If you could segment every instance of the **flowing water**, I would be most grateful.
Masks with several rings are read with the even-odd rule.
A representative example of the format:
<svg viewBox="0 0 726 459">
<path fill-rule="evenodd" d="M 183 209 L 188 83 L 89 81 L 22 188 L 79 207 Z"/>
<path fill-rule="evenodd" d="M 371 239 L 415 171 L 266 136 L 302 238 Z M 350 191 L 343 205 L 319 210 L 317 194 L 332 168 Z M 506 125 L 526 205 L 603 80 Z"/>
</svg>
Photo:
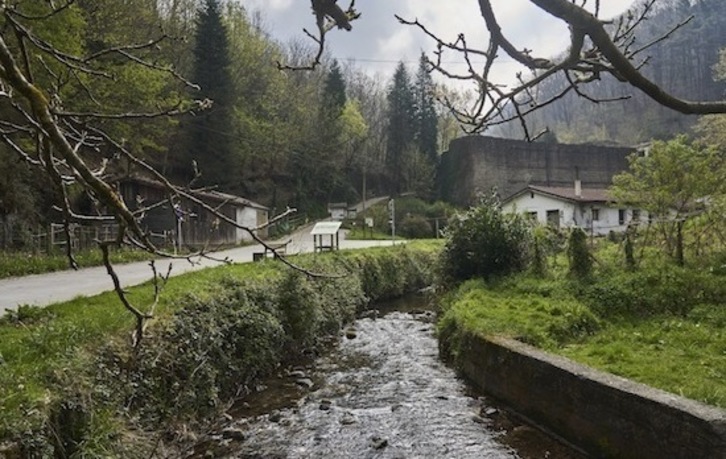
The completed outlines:
<svg viewBox="0 0 726 459">
<path fill-rule="evenodd" d="M 194 455 L 210 457 L 272 458 L 577 458 L 584 457 L 548 437 L 538 430 L 523 423 L 503 409 L 476 395 L 439 359 L 432 312 L 418 311 L 424 302 L 422 297 L 414 297 L 406 303 L 399 303 L 375 316 L 358 319 L 325 355 L 269 381 L 235 410 L 235 421 L 213 437 L 216 441 L 196 450 Z"/>
</svg>

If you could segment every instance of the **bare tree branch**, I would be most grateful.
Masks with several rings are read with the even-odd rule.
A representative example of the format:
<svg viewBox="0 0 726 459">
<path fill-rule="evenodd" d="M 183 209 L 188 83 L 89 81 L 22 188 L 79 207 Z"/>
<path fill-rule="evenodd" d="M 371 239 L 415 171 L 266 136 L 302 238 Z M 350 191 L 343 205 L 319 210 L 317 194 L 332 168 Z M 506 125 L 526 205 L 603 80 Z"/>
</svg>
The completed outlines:
<svg viewBox="0 0 726 459">
<path fill-rule="evenodd" d="M 311 0 L 312 12 L 316 16 L 317 36 L 306 29 L 302 31 L 316 44 L 317 52 L 307 65 L 300 66 L 284 64 L 278 60 L 277 65 L 278 69 L 295 71 L 306 70 L 314 70 L 320 65 L 325 49 L 325 45 L 326 35 L 335 27 L 342 28 L 349 31 L 353 28 L 350 23 L 360 17 L 361 13 L 357 12 L 355 8 L 355 0 L 351 0 L 349 7 L 344 11 L 336 4 L 337 0 Z"/>
<path fill-rule="evenodd" d="M 649 58 L 635 60 L 653 46 L 668 39 L 692 20 L 687 17 L 656 39 L 644 44 L 637 45 L 636 32 L 652 13 L 657 0 L 647 0 L 614 21 L 600 21 L 600 1 L 548 0 L 529 0 L 534 5 L 569 26 L 571 36 L 567 52 L 558 58 L 536 56 L 527 48 L 517 49 L 500 24 L 491 0 L 478 0 L 481 14 L 489 34 L 489 42 L 486 51 L 470 47 L 461 33 L 453 43 L 438 36 L 417 20 L 411 21 L 396 17 L 403 24 L 417 28 L 434 41 L 435 49 L 429 63 L 431 70 L 449 78 L 476 83 L 480 95 L 472 110 L 466 111 L 451 105 L 447 105 L 457 119 L 466 124 L 465 132 L 480 132 L 504 122 L 518 119 L 528 140 L 532 140 L 526 119 L 527 115 L 573 91 L 586 101 L 598 103 L 622 100 L 628 96 L 599 99 L 591 98 L 580 88 L 588 83 L 599 80 L 605 73 L 640 90 L 660 104 L 685 114 L 709 114 L 726 112 L 726 101 L 702 102 L 685 100 L 668 93 L 640 72 Z M 520 71 L 517 83 L 504 85 L 492 81 L 491 74 L 493 66 L 501 59 L 500 52 L 532 73 L 526 78 Z M 547 101 L 539 101 L 531 90 L 558 74 L 563 74 L 569 86 Z M 444 51 L 459 54 L 468 66 L 464 73 L 452 73 L 442 64 Z M 483 69 L 478 70 L 472 65 L 469 55 L 484 57 Z"/>
</svg>

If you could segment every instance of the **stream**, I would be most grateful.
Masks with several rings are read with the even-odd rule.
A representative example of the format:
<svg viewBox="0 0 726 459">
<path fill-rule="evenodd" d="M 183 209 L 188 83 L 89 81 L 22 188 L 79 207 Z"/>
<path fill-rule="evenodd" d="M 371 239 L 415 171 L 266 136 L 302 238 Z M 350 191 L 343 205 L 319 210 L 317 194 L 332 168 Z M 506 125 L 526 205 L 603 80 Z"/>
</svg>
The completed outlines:
<svg viewBox="0 0 726 459">
<path fill-rule="evenodd" d="M 233 420 L 207 443 L 196 448 L 192 457 L 285 458 L 581 458 L 586 457 L 521 421 L 518 417 L 484 397 L 480 397 L 449 367 L 439 359 L 434 329 L 435 314 L 426 307 L 424 296 L 413 296 L 378 308 L 379 312 L 359 319 L 345 331 L 338 342 L 315 361 L 306 362 L 264 383 L 254 395 L 242 400 L 232 412 Z"/>
</svg>

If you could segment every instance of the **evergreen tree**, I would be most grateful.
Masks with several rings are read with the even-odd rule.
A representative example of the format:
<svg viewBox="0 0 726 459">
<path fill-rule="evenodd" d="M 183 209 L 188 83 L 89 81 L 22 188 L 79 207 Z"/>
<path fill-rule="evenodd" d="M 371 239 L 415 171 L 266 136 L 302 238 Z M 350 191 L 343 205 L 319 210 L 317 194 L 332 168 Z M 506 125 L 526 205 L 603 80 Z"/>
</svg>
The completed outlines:
<svg viewBox="0 0 726 459">
<path fill-rule="evenodd" d="M 207 185 L 217 184 L 224 188 L 229 188 L 234 185 L 234 175 L 229 172 L 234 170 L 232 144 L 230 138 L 232 126 L 233 107 L 232 103 L 234 90 L 230 74 L 229 43 L 222 17 L 218 0 L 205 0 L 204 5 L 198 12 L 196 23 L 196 41 L 194 49 L 194 82 L 200 86 L 200 92 L 195 95 L 201 98 L 210 99 L 213 103 L 212 107 L 198 114 L 191 122 L 189 128 L 188 159 L 196 161 L 202 174 L 200 182 Z"/>
<path fill-rule="evenodd" d="M 337 120 L 342 113 L 347 100 L 346 93 L 346 84 L 339 66 L 337 60 L 334 60 L 332 64 L 329 72 L 325 81 L 323 97 L 322 98 L 323 104 L 322 108 L 325 116 L 330 120 Z"/>
<path fill-rule="evenodd" d="M 401 193 L 406 185 L 404 181 L 405 155 L 414 142 L 415 131 L 414 126 L 414 95 L 408 72 L 403 63 L 398 63 L 387 97 L 388 104 L 387 145 L 387 162 L 391 179 L 390 190 L 393 195 Z"/>
<path fill-rule="evenodd" d="M 434 96 L 435 87 L 430 73 L 428 69 L 427 62 L 423 52 L 420 58 L 419 65 L 414 86 L 415 102 L 415 138 L 418 149 L 432 165 L 436 164 L 437 158 L 438 122 L 438 117 L 436 111 Z"/>
</svg>

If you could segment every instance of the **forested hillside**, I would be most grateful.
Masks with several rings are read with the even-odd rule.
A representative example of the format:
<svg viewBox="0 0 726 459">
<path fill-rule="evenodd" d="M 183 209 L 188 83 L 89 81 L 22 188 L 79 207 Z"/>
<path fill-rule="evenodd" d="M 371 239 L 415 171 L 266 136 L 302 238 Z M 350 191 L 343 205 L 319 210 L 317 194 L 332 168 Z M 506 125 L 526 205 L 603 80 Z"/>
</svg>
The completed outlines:
<svg viewBox="0 0 726 459">
<path fill-rule="evenodd" d="M 220 0 L 76 0 L 61 8 L 51 2 L 20 0 L 4 21 L 12 19 L 44 40 L 26 48 L 28 71 L 55 102 L 61 125 L 98 167 L 108 160 L 104 181 L 127 174 L 139 174 L 140 168 L 118 158 L 118 147 L 122 147 L 155 167 L 177 185 L 212 187 L 260 202 L 274 211 L 294 207 L 315 217 L 326 213 L 326 202 L 359 201 L 366 188 L 366 195 L 431 189 L 434 166 L 439 147 L 437 131 L 441 113 L 434 106 L 435 87 L 422 61 L 417 71 L 401 64 L 394 80 L 375 78 L 352 66 L 341 65 L 325 53 L 317 71 L 281 71 L 278 64 L 305 65 L 317 51 L 301 31 L 299 41 L 281 43 L 266 30 L 263 15 L 246 10 L 240 2 Z M 0 148 L 0 230 L 14 234 L 14 245 L 23 245 L 16 235 L 61 218 L 51 207 L 54 189 L 43 175 L 19 159 L 16 149 L 33 143 L 11 122 L 19 114 L 8 98 L 0 100 L 0 117 L 3 121 Z M 79 191 L 68 196 L 72 208 L 91 209 L 94 197 Z M 21 59 L 24 39 L 14 37 L 8 42 L 17 59 Z M 102 135 L 89 130 L 89 119 L 104 133 L 97 143 L 87 139 Z"/>
<path fill-rule="evenodd" d="M 714 66 L 718 63 L 720 50 L 726 47 L 726 2 L 719 0 L 660 0 L 648 20 L 640 24 L 633 49 L 656 41 L 693 15 L 693 18 L 668 37 L 643 52 L 639 57 L 644 73 L 665 90 L 688 100 L 721 100 L 726 92 L 726 83 L 715 79 Z M 611 76 L 603 74 L 602 79 L 584 86 L 582 91 L 586 98 L 571 92 L 557 102 L 534 113 L 530 119 L 534 132 L 547 128 L 554 133 L 559 141 L 571 143 L 592 142 L 616 143 L 630 145 L 653 139 L 667 139 L 680 132 L 688 132 L 699 119 L 694 116 L 687 116 L 661 106 L 637 90 L 621 83 Z M 546 100 L 559 92 L 568 82 L 560 75 L 537 88 L 537 100 Z M 506 137 L 522 138 L 518 123 L 511 123 L 496 132 Z M 591 104 L 588 98 L 601 101 L 623 98 L 629 99 Z"/>
</svg>

